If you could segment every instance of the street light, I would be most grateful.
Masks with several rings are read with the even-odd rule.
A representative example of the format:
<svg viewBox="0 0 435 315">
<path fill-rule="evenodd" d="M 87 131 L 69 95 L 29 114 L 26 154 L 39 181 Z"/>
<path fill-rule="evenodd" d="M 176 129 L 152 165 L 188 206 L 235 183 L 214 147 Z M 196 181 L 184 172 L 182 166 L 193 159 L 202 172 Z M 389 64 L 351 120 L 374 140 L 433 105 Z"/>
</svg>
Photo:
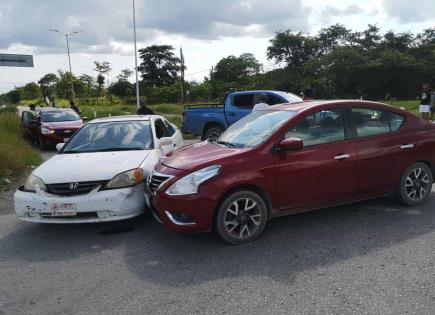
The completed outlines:
<svg viewBox="0 0 435 315">
<path fill-rule="evenodd" d="M 134 41 L 135 61 L 135 66 L 136 86 L 136 103 L 138 110 L 140 106 L 139 91 L 138 71 L 137 56 L 137 49 L 136 30 L 136 25 L 135 6 L 135 0 L 132 0 L 133 6 L 133 16 L 134 36 Z"/>
<path fill-rule="evenodd" d="M 71 100 L 74 100 L 74 93 L 72 77 L 72 71 L 70 54 L 69 41 L 69 37 L 75 34 L 81 33 L 83 31 L 76 31 L 68 33 L 65 33 L 55 29 L 50 29 L 50 31 L 58 33 L 66 37 L 67 49 L 69 65 L 70 75 L 70 86 L 71 92 L 70 90 L 71 96 Z"/>
</svg>

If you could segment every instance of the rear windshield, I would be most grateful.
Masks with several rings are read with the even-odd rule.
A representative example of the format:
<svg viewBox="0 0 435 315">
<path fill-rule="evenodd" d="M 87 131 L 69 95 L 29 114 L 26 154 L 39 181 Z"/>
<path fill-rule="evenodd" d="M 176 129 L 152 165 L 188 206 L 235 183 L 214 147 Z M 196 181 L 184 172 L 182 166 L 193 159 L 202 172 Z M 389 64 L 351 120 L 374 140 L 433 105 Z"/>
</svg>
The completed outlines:
<svg viewBox="0 0 435 315">
<path fill-rule="evenodd" d="M 44 122 L 57 122 L 70 121 L 74 121 L 81 120 L 81 118 L 76 112 L 72 110 L 67 110 L 69 111 L 42 111 L 41 114 L 41 121 Z"/>
</svg>

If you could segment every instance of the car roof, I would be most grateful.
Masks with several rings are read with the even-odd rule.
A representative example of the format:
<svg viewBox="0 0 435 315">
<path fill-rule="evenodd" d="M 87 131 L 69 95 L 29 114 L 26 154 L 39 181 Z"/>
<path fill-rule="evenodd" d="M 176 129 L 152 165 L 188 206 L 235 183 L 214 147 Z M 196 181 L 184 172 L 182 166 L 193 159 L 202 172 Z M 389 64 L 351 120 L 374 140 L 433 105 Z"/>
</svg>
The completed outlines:
<svg viewBox="0 0 435 315">
<path fill-rule="evenodd" d="M 73 109 L 69 108 L 64 108 L 48 107 L 41 107 L 43 108 L 38 108 L 38 111 L 44 112 L 57 111 L 73 111 Z"/>
<path fill-rule="evenodd" d="M 326 105 L 343 105 L 356 106 L 373 105 L 381 107 L 387 109 L 389 108 L 396 111 L 406 112 L 406 111 L 394 106 L 378 102 L 373 101 L 357 100 L 311 100 L 309 101 L 305 101 L 293 103 L 286 103 L 274 105 L 267 108 L 264 110 L 273 110 L 296 111 L 304 111 L 309 109 Z"/>
<path fill-rule="evenodd" d="M 239 95 L 237 94 L 256 93 L 272 93 L 279 94 L 286 93 L 296 95 L 295 93 L 282 91 L 274 90 L 250 90 L 246 91 L 237 91 L 230 93 L 232 94 Z"/>
<path fill-rule="evenodd" d="M 158 115 L 125 115 L 123 116 L 116 116 L 100 118 L 95 119 L 89 122 L 90 123 L 114 122 L 125 121 L 149 121 L 153 118 L 163 118 L 162 116 Z"/>
</svg>

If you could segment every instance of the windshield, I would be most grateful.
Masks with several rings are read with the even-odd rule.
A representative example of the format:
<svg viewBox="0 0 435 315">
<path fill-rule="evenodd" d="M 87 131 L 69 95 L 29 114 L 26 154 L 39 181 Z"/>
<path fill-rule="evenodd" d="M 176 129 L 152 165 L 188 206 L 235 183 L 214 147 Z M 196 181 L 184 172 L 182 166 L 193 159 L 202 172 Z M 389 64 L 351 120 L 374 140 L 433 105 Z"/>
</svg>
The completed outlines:
<svg viewBox="0 0 435 315">
<path fill-rule="evenodd" d="M 292 111 L 274 111 L 262 110 L 251 113 L 231 126 L 218 138 L 217 143 L 218 143 L 232 147 L 237 147 L 241 148 L 246 147 L 254 147 L 264 142 L 283 124 L 296 114 Z"/>
<path fill-rule="evenodd" d="M 72 110 L 67 110 L 69 111 L 51 111 L 41 112 L 41 121 L 44 122 L 55 122 L 74 121 L 81 120 L 81 118 L 76 112 Z"/>
<path fill-rule="evenodd" d="M 128 121 L 124 122 L 108 122 L 87 124 L 77 132 L 65 146 L 62 153 L 73 153 L 96 152 L 114 151 L 137 150 L 142 150 L 153 149 L 153 138 L 149 121 Z"/>
<path fill-rule="evenodd" d="M 281 92 L 275 92 L 278 94 L 282 97 L 286 99 L 289 103 L 294 103 L 304 101 L 300 97 L 296 95 L 291 93 Z"/>
</svg>

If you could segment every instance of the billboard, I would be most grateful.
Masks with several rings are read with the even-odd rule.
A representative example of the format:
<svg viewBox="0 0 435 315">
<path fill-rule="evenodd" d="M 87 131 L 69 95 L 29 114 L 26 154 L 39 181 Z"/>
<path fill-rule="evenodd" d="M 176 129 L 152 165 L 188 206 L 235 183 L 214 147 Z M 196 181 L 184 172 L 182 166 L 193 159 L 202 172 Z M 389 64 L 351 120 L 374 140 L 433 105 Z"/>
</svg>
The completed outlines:
<svg viewBox="0 0 435 315">
<path fill-rule="evenodd" d="M 33 56 L 31 55 L 10 54 L 6 54 L 0 53 L 0 68 L 1 66 L 10 67 L 34 67 L 33 58 Z"/>
</svg>

